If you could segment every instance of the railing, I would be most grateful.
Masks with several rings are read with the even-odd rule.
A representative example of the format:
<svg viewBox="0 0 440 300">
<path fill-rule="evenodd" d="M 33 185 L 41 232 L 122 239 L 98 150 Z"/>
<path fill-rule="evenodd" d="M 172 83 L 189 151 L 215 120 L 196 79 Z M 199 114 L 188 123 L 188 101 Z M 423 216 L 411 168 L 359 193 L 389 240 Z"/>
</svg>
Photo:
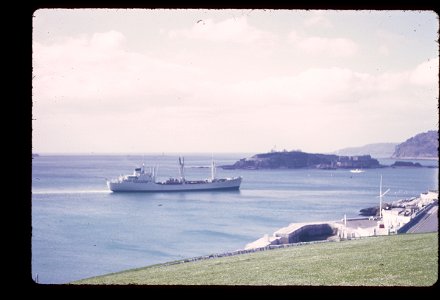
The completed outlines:
<svg viewBox="0 0 440 300">
<path fill-rule="evenodd" d="M 416 223 L 425 215 L 427 211 L 433 207 L 435 202 L 434 202 L 427 205 L 416 213 L 416 216 L 412 218 L 409 222 L 404 225 L 397 230 L 397 233 L 405 233 Z"/>
<path fill-rule="evenodd" d="M 161 265 L 165 266 L 178 264 L 196 261 L 222 257 L 251 253 L 263 251 L 276 249 L 292 247 L 310 244 L 333 242 L 339 241 L 337 240 L 320 240 L 318 241 L 302 242 L 285 244 L 273 245 L 249 249 L 244 249 L 233 251 L 221 253 L 207 255 L 189 258 L 184 259 L 170 262 L 162 264 Z M 354 239 L 360 239 L 358 238 L 351 238 Z"/>
</svg>

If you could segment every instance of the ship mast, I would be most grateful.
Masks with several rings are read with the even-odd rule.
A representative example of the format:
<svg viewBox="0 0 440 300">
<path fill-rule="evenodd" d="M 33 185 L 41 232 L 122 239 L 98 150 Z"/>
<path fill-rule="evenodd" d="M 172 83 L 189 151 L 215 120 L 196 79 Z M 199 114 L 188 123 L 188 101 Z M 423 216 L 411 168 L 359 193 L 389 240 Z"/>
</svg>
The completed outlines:
<svg viewBox="0 0 440 300">
<path fill-rule="evenodd" d="M 179 168 L 180 178 L 183 183 L 185 182 L 184 171 L 184 157 L 179 157 Z"/>
<path fill-rule="evenodd" d="M 212 156 L 211 169 L 211 181 L 214 181 L 215 180 L 216 170 L 215 162 L 214 161 Z"/>
<path fill-rule="evenodd" d="M 156 178 L 158 170 L 158 166 L 154 166 L 152 169 L 151 176 L 153 182 L 157 181 L 156 180 Z"/>
</svg>

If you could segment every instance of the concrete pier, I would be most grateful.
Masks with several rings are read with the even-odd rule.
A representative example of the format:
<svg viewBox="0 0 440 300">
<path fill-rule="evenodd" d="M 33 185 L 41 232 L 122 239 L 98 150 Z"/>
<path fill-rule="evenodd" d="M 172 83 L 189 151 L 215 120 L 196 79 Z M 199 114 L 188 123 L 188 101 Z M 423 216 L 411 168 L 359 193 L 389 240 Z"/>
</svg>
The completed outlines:
<svg viewBox="0 0 440 300">
<path fill-rule="evenodd" d="M 324 240 L 336 240 L 360 238 L 369 236 L 384 235 L 391 234 L 387 228 L 381 228 L 379 224 L 380 220 L 373 218 L 355 218 L 353 219 L 342 219 L 338 221 L 299 223 L 293 223 L 274 232 L 272 236 L 267 235 L 253 242 L 246 245 L 244 249 L 250 249 L 264 247 L 271 245 L 278 245 L 305 242 Z"/>
<path fill-rule="evenodd" d="M 335 226 L 335 222 L 322 222 L 318 223 L 314 222 L 308 223 L 293 223 L 289 225 L 274 232 L 272 236 L 265 235 L 265 236 L 253 242 L 246 245 L 244 249 L 250 249 L 264 247 L 271 245 L 277 245 L 295 243 L 312 241 L 321 240 L 325 240 L 337 234 L 338 230 L 337 226 Z"/>
<path fill-rule="evenodd" d="M 364 217 L 347 219 L 345 215 L 341 220 L 324 222 L 293 223 L 274 232 L 272 236 L 266 235 L 259 239 L 246 245 L 245 250 L 265 247 L 273 245 L 281 245 L 313 241 L 350 239 L 380 235 L 386 235 L 398 233 L 410 225 L 412 226 L 421 220 L 426 220 L 422 217 L 428 212 L 431 214 L 437 214 L 437 210 L 433 207 L 438 206 L 438 191 L 430 191 L 420 195 L 420 197 L 405 201 L 401 201 L 398 207 L 392 209 L 388 208 L 382 208 L 382 214 L 383 218 L 375 217 Z M 429 224 L 432 223 L 433 218 L 430 218 Z"/>
</svg>

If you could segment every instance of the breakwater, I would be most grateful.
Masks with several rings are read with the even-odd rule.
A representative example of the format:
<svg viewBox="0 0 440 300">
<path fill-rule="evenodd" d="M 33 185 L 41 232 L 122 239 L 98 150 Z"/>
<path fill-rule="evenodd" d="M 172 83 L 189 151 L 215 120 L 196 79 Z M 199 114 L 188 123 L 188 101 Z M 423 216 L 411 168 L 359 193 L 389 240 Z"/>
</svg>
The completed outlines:
<svg viewBox="0 0 440 300">
<path fill-rule="evenodd" d="M 311 244 L 342 241 L 362 238 L 370 236 L 382 235 L 386 235 L 403 232 L 402 230 L 392 231 L 390 230 L 388 221 L 377 217 L 369 216 L 371 217 L 345 218 L 335 221 L 300 223 L 293 223 L 274 232 L 272 236 L 266 235 L 259 239 L 246 245 L 244 249 L 200 256 L 174 261 L 162 264 L 159 266 L 165 266 L 231 256 L 283 248 L 294 247 Z M 420 210 L 415 213 L 412 218 L 410 217 L 408 222 L 401 226 L 401 230 L 419 221 L 421 215 L 438 203 L 438 191 L 429 191 L 429 192 L 421 194 L 419 198 L 412 199 L 409 203 L 412 205 L 420 205 Z M 404 199 L 403 203 L 410 201 Z M 407 207 L 403 206 L 404 210 Z M 384 208 L 383 212 L 387 211 Z"/>
<path fill-rule="evenodd" d="M 259 248 L 274 245 L 286 244 L 309 241 L 313 240 L 317 241 L 322 240 L 337 240 L 380 235 L 388 235 L 392 233 L 402 233 L 419 221 L 430 208 L 438 203 L 438 191 L 430 191 L 420 194 L 420 197 L 416 197 L 409 200 L 403 200 L 397 201 L 391 206 L 382 206 L 381 213 L 382 217 L 375 216 L 346 219 L 346 217 L 338 221 L 299 223 L 293 223 L 274 232 L 272 236 L 266 235 L 259 239 L 246 245 L 245 249 Z"/>
</svg>

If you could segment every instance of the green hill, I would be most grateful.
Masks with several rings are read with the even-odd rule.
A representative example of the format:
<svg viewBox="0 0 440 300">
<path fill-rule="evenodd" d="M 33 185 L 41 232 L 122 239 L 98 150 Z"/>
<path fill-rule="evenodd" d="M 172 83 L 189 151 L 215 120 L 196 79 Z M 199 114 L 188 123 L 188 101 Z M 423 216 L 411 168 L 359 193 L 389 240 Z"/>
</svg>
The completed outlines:
<svg viewBox="0 0 440 300">
<path fill-rule="evenodd" d="M 392 157 L 395 158 L 438 158 L 439 136 L 439 132 L 433 130 L 427 132 L 418 134 L 410 138 L 404 142 L 396 146 L 395 151 Z"/>
<path fill-rule="evenodd" d="M 151 285 L 275 285 L 382 286 L 431 286 L 438 280 L 438 233 L 406 234 L 388 236 L 374 237 L 357 240 L 311 244 L 286 248 L 177 264 L 165 265 L 156 265 L 77 281 L 72 284 L 128 284 Z"/>
</svg>

